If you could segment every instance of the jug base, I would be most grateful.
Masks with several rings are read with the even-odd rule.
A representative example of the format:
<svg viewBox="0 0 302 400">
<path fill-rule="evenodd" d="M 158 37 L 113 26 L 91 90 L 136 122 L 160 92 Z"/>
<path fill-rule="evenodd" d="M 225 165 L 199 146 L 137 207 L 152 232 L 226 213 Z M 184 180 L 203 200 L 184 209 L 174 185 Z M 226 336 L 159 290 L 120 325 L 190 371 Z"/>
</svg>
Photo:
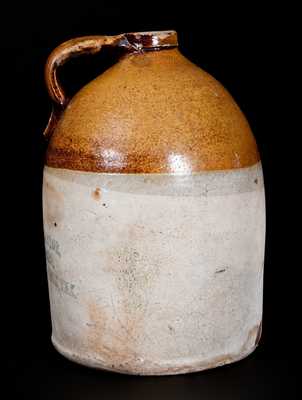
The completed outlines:
<svg viewBox="0 0 302 400">
<path fill-rule="evenodd" d="M 188 364 L 187 360 L 183 362 L 181 360 L 177 363 L 171 361 L 165 362 L 150 363 L 142 368 L 135 366 L 131 367 L 129 364 L 122 366 L 120 365 L 116 366 L 113 364 L 105 364 L 104 362 L 94 358 L 76 354 L 72 351 L 69 350 L 57 342 L 55 338 L 52 335 L 51 340 L 53 345 L 59 353 L 69 360 L 78 364 L 91 368 L 128 375 L 133 375 L 152 376 L 177 375 L 189 373 L 200 372 L 204 370 L 212 369 L 239 361 L 247 357 L 257 349 L 257 344 L 251 348 L 235 355 L 223 355 L 209 360 L 199 359 L 201 360 L 195 359 L 190 363 Z"/>
</svg>

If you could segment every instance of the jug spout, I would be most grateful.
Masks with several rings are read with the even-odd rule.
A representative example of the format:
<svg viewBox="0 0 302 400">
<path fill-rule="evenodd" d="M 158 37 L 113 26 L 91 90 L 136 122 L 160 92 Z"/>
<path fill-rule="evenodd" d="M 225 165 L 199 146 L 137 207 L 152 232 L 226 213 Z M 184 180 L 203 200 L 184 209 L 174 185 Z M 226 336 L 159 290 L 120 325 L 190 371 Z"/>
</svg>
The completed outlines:
<svg viewBox="0 0 302 400">
<path fill-rule="evenodd" d="M 154 31 L 146 32 L 126 33 L 121 41 L 121 45 L 126 47 L 130 51 L 153 50 L 159 50 L 162 48 L 178 47 L 177 32 L 173 30 L 169 30 L 167 31 Z"/>
</svg>

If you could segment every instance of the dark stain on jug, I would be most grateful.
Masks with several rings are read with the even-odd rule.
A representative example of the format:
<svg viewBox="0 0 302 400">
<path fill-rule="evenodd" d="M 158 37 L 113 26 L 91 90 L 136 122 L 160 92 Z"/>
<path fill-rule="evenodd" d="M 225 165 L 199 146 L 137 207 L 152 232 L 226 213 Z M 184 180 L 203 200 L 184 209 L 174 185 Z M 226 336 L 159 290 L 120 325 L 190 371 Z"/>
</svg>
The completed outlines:
<svg viewBox="0 0 302 400">
<path fill-rule="evenodd" d="M 92 194 L 92 198 L 97 201 L 101 199 L 101 190 L 98 186 L 93 192 Z"/>
</svg>

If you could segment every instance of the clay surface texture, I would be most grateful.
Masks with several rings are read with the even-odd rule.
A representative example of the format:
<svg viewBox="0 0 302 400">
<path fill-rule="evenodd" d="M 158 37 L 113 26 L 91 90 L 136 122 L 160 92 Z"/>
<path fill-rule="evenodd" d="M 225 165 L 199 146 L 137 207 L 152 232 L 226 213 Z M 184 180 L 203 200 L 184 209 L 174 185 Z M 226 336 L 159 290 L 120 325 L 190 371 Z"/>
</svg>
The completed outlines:
<svg viewBox="0 0 302 400">
<path fill-rule="evenodd" d="M 256 347 L 261 324 L 265 218 L 264 192 L 261 163 L 250 167 L 228 171 L 204 172 L 190 175 L 148 174 L 106 174 L 75 171 L 45 167 L 43 197 L 47 262 L 53 331 L 52 342 L 64 355 L 85 365 L 134 374 L 172 374 L 205 369 L 228 363 L 246 356 Z"/>
</svg>

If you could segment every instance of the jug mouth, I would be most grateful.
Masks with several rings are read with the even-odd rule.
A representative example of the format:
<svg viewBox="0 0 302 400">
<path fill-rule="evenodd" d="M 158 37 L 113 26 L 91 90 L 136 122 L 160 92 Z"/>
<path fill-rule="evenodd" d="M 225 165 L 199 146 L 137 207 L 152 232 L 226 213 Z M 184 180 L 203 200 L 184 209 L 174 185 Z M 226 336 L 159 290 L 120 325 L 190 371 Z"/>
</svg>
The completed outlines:
<svg viewBox="0 0 302 400">
<path fill-rule="evenodd" d="M 137 51 L 145 49 L 157 49 L 173 47 L 177 47 L 178 45 L 177 32 L 173 30 L 166 30 L 164 31 L 159 31 L 137 32 L 125 33 L 124 36 L 125 39 L 132 48 Z"/>
</svg>

